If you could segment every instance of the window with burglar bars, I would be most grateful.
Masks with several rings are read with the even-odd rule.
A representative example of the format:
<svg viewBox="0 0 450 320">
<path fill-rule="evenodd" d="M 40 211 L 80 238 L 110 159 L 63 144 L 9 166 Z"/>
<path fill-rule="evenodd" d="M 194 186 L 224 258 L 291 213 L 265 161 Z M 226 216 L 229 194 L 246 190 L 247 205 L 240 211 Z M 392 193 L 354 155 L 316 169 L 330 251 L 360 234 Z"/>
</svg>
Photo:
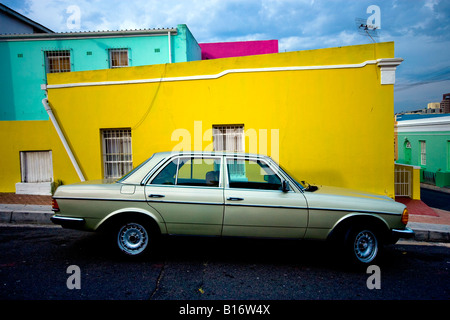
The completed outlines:
<svg viewBox="0 0 450 320">
<path fill-rule="evenodd" d="M 228 125 L 226 126 L 218 125 L 213 127 L 213 143 L 214 151 L 222 151 L 241 152 L 245 152 L 245 146 L 244 125 Z"/>
<path fill-rule="evenodd" d="M 101 131 L 102 137 L 103 158 L 104 174 L 104 178 L 119 178 L 132 170 L 132 157 L 131 134 L 131 129 L 109 129 Z"/>
<path fill-rule="evenodd" d="M 244 125 L 217 125 L 213 127 L 213 143 L 214 151 L 222 151 L 241 152 L 245 152 L 245 144 Z M 244 162 L 238 160 L 237 163 L 229 168 L 229 176 L 237 179 L 244 178 L 245 174 L 245 169 Z"/>
<path fill-rule="evenodd" d="M 46 73 L 55 73 L 70 72 L 71 70 L 70 50 L 56 50 L 54 51 L 45 51 Z"/>
<path fill-rule="evenodd" d="M 124 48 L 120 48 L 122 49 L 109 49 L 110 67 L 111 68 L 116 68 L 125 67 L 129 66 L 128 49 Z"/>
</svg>

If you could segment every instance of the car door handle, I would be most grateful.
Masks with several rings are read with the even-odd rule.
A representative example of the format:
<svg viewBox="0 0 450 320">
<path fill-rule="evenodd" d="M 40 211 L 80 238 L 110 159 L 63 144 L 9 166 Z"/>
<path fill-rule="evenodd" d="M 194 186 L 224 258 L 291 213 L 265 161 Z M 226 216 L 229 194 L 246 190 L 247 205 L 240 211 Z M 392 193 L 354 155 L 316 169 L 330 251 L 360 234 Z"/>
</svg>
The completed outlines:
<svg viewBox="0 0 450 320">
<path fill-rule="evenodd" d="M 165 197 L 165 195 L 155 194 L 151 194 L 147 196 L 150 198 L 161 198 Z"/>
<path fill-rule="evenodd" d="M 234 197 L 231 197 L 227 198 L 227 200 L 232 201 L 241 201 L 245 199 L 243 198 Z"/>
</svg>

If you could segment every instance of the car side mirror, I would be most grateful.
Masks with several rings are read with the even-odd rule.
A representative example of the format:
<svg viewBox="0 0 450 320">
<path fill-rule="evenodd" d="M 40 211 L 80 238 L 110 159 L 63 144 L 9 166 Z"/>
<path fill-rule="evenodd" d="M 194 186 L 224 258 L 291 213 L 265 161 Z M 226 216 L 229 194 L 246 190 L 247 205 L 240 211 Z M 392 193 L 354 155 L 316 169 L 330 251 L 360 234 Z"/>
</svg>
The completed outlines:
<svg viewBox="0 0 450 320">
<path fill-rule="evenodd" d="M 290 189 L 289 181 L 285 180 L 283 180 L 282 183 L 282 190 L 283 192 L 287 192 L 291 190 Z"/>
</svg>

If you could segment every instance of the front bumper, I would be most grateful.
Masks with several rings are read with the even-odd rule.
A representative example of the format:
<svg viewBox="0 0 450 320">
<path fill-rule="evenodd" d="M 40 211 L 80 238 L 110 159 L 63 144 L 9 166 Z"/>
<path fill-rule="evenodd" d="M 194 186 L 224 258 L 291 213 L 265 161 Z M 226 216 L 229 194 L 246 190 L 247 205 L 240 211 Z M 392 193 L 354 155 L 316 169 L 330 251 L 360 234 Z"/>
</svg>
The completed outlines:
<svg viewBox="0 0 450 320">
<path fill-rule="evenodd" d="M 49 219 L 55 224 L 61 225 L 63 228 L 76 229 L 82 229 L 85 224 L 85 220 L 82 218 L 69 217 L 56 215 L 54 215 Z"/>
<path fill-rule="evenodd" d="M 392 229 L 392 236 L 395 238 L 413 238 L 415 234 L 415 233 L 412 229 L 405 227 L 405 229 Z"/>
</svg>

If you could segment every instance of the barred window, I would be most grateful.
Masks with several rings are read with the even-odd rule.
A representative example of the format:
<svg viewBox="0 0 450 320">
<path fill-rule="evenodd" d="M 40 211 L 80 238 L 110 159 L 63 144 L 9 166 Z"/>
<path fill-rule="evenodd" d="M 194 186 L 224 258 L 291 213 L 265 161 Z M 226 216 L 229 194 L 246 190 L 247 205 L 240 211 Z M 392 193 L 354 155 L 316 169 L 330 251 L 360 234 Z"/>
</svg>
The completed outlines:
<svg viewBox="0 0 450 320">
<path fill-rule="evenodd" d="M 45 51 L 46 73 L 54 73 L 69 72 L 71 71 L 70 50 L 57 50 L 55 51 Z"/>
<path fill-rule="evenodd" d="M 129 66 L 128 49 L 124 48 L 120 49 L 109 49 L 110 68 L 116 68 L 125 67 Z"/>
<path fill-rule="evenodd" d="M 214 125 L 213 128 L 213 143 L 214 151 L 245 152 L 245 144 L 244 125 Z M 228 168 L 229 175 L 235 178 L 245 178 L 245 168 L 244 163 L 240 162 L 235 165 Z"/>
<path fill-rule="evenodd" d="M 222 151 L 241 152 L 245 152 L 245 146 L 244 125 L 228 125 L 226 126 L 222 125 L 218 125 L 213 127 L 213 143 L 214 151 Z"/>
<path fill-rule="evenodd" d="M 119 178 L 132 170 L 132 157 L 131 134 L 131 129 L 106 129 L 101 131 L 102 139 L 103 158 L 104 176 L 106 178 Z"/>
</svg>

